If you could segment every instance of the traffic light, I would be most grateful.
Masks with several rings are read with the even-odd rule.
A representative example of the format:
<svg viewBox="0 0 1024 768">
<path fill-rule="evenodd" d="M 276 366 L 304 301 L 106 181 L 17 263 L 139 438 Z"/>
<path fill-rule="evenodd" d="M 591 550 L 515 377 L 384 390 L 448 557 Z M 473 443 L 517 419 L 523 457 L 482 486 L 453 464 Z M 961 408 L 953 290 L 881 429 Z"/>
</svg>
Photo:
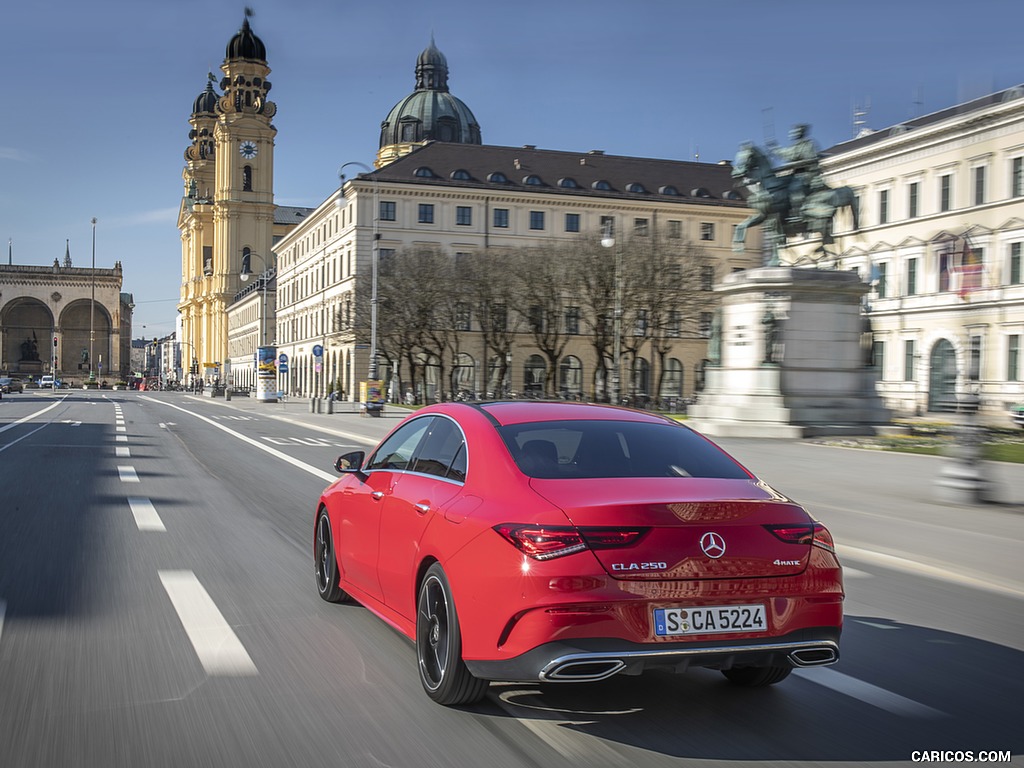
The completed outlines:
<svg viewBox="0 0 1024 768">
<path fill-rule="evenodd" d="M 56 349 L 58 345 L 58 337 L 55 335 L 53 338 L 53 345 L 54 349 Z"/>
</svg>

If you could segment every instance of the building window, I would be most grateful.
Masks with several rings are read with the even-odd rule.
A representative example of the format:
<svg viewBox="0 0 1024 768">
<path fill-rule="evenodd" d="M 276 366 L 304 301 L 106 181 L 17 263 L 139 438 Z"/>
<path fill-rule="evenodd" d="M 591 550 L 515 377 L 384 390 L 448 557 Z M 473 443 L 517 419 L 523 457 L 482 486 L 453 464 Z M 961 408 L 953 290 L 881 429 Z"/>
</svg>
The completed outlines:
<svg viewBox="0 0 1024 768">
<path fill-rule="evenodd" d="M 243 169 L 243 191 L 253 191 L 253 177 L 252 166 L 246 165 Z"/>
<path fill-rule="evenodd" d="M 530 230 L 544 230 L 545 227 L 544 222 L 544 212 L 540 211 L 530 211 L 529 219 L 530 223 Z"/>
<path fill-rule="evenodd" d="M 456 206 L 456 225 L 463 226 L 468 226 L 472 224 L 472 208 L 468 206 Z"/>
<path fill-rule="evenodd" d="M 380 220 L 387 221 L 396 221 L 396 203 L 393 201 L 380 201 L 379 216 Z"/>
<path fill-rule="evenodd" d="M 714 241 L 715 237 L 715 225 L 711 222 L 702 222 L 700 225 L 700 241 Z"/>
<path fill-rule="evenodd" d="M 565 232 L 580 232 L 580 215 L 575 213 L 567 213 L 565 216 Z"/>
<path fill-rule="evenodd" d="M 667 335 L 672 338 L 679 338 L 681 335 L 681 329 L 682 325 L 681 318 L 681 314 L 679 310 L 671 310 L 669 314 L 667 330 Z"/>
<path fill-rule="evenodd" d="M 714 265 L 702 265 L 700 272 L 700 280 L 701 290 L 708 291 L 713 290 L 714 274 Z"/>
<path fill-rule="evenodd" d="M 542 333 L 544 329 L 544 317 L 543 308 L 539 305 L 533 305 L 529 307 L 528 318 L 528 322 L 530 330 L 535 333 Z"/>
<path fill-rule="evenodd" d="M 646 218 L 634 218 L 634 235 L 648 237 L 649 227 L 649 220 Z"/>
<path fill-rule="evenodd" d="M 214 270 L 213 265 L 213 250 L 212 246 L 203 246 L 202 250 L 203 252 L 203 270 L 205 276 L 211 276 Z"/>
<path fill-rule="evenodd" d="M 986 169 L 983 165 L 973 169 L 974 191 L 974 205 L 983 205 L 985 202 L 985 191 Z"/>
<path fill-rule="evenodd" d="M 878 299 L 886 298 L 887 288 L 887 263 L 880 263 L 876 265 L 876 294 Z"/>
<path fill-rule="evenodd" d="M 495 208 L 493 214 L 493 226 L 496 228 L 509 228 L 509 209 Z"/>
<path fill-rule="evenodd" d="M 914 372 L 915 364 L 915 340 L 906 340 L 904 343 L 904 381 L 915 381 L 915 376 Z"/>
<path fill-rule="evenodd" d="M 600 217 L 600 231 L 603 237 L 614 237 L 615 233 L 615 220 L 613 216 L 604 215 Z"/>
<path fill-rule="evenodd" d="M 1007 381 L 1019 381 L 1020 342 L 1020 335 L 1016 334 L 1008 335 L 1008 343 L 1007 366 L 1006 377 Z"/>
<path fill-rule="evenodd" d="M 919 182 L 914 182 L 909 185 L 908 190 L 908 218 L 916 218 L 919 214 Z"/>
<path fill-rule="evenodd" d="M 917 268 L 918 258 L 910 258 L 907 262 L 907 286 L 906 295 L 913 295 L 917 293 Z"/>
<path fill-rule="evenodd" d="M 458 302 L 455 308 L 455 330 L 466 331 L 470 330 L 471 317 L 470 304 L 463 302 Z"/>
<path fill-rule="evenodd" d="M 648 311 L 645 309 L 637 309 L 634 335 L 638 337 L 643 337 L 646 335 L 648 328 Z"/>
<path fill-rule="evenodd" d="M 885 343 L 882 341 L 872 341 L 872 365 L 878 372 L 879 378 L 883 380 L 885 379 L 884 372 L 884 351 Z"/>
<path fill-rule="evenodd" d="M 712 318 L 713 316 L 711 312 L 700 312 L 698 331 L 701 338 L 709 338 L 711 334 Z"/>
<path fill-rule="evenodd" d="M 947 174 L 940 177 L 940 212 L 947 212 L 951 210 L 951 189 L 952 179 L 951 175 Z"/>
<path fill-rule="evenodd" d="M 982 336 L 970 336 L 969 345 L 969 362 L 968 377 L 970 381 L 979 381 L 981 373 L 982 340 Z"/>
<path fill-rule="evenodd" d="M 422 224 L 430 224 L 434 223 L 434 204 L 424 204 L 420 203 L 418 207 L 418 222 Z"/>
<path fill-rule="evenodd" d="M 571 306 L 566 309 L 565 318 L 565 329 L 567 334 L 574 335 L 579 335 L 579 329 L 580 311 L 579 307 Z"/>
<path fill-rule="evenodd" d="M 682 239 L 682 221 L 670 220 L 668 223 L 668 239 Z"/>
<path fill-rule="evenodd" d="M 492 330 L 500 332 L 507 330 L 508 325 L 507 320 L 507 308 L 505 304 L 491 304 L 490 311 L 490 323 Z"/>
<path fill-rule="evenodd" d="M 1011 173 L 1011 197 L 1017 197 L 1024 196 L 1024 157 L 1018 157 L 1013 159 Z"/>
<path fill-rule="evenodd" d="M 1022 246 L 1020 242 L 1010 243 L 1009 283 L 1015 285 L 1021 283 L 1021 254 Z"/>
<path fill-rule="evenodd" d="M 888 221 L 888 216 L 889 190 L 881 190 L 879 193 L 879 215 L 878 224 L 886 224 Z"/>
</svg>

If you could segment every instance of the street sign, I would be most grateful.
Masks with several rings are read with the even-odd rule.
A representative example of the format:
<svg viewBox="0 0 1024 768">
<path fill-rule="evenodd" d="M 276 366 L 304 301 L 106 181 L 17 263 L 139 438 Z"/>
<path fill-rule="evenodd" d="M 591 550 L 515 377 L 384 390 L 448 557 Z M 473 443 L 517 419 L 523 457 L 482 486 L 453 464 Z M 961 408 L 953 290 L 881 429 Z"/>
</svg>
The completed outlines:
<svg viewBox="0 0 1024 768">
<path fill-rule="evenodd" d="M 281 353 L 278 358 L 278 360 L 280 364 L 284 364 L 288 363 L 288 358 L 287 354 L 283 353 Z"/>
<path fill-rule="evenodd" d="M 287 373 L 289 369 L 289 364 L 286 362 L 280 362 L 278 365 L 278 373 Z"/>
<path fill-rule="evenodd" d="M 314 357 L 322 357 L 323 353 L 323 345 L 317 344 L 313 346 L 312 350 Z"/>
</svg>

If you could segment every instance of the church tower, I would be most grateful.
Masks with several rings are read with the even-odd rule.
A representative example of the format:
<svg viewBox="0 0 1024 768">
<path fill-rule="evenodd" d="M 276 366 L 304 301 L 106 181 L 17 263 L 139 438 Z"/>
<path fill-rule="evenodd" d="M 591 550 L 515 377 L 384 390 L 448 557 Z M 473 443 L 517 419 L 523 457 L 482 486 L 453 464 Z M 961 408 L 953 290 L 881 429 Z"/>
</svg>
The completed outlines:
<svg viewBox="0 0 1024 768">
<path fill-rule="evenodd" d="M 211 82 L 196 101 L 191 120 L 191 145 L 186 151 L 185 194 L 178 223 L 182 238 L 183 279 L 181 291 L 182 337 L 185 369 L 193 356 L 198 362 L 203 377 L 224 376 L 224 363 L 229 359 L 226 309 L 242 286 L 239 276 L 244 266 L 256 272 L 273 267 L 273 155 L 276 130 L 271 122 L 277 106 L 266 97 L 271 87 L 264 43 L 251 30 L 248 10 L 241 28 L 227 44 L 218 98 Z M 216 372 L 209 370 L 212 364 L 221 364 Z"/>
</svg>

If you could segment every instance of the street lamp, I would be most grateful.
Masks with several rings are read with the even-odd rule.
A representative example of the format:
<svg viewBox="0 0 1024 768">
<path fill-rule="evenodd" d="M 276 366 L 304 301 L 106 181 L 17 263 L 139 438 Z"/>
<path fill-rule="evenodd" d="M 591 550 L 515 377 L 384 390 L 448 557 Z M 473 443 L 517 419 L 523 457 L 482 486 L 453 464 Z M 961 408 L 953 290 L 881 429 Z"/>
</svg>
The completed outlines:
<svg viewBox="0 0 1024 768">
<path fill-rule="evenodd" d="M 266 301 L 267 285 L 272 275 L 267 274 L 273 270 L 267 264 L 266 260 L 260 255 L 245 248 L 243 251 L 242 268 L 239 276 L 243 282 L 247 282 L 252 274 L 251 269 L 251 257 L 256 256 L 263 263 L 264 271 L 260 274 L 262 294 L 262 307 L 260 317 L 260 338 L 258 346 L 266 346 L 266 335 L 265 331 L 266 317 Z"/>
<path fill-rule="evenodd" d="M 615 248 L 614 277 L 613 346 L 613 369 L 611 378 L 612 390 L 612 404 L 618 404 L 619 400 L 621 340 L 622 298 L 622 250 L 621 245 L 616 248 L 616 241 L 614 235 L 613 219 L 609 216 L 604 223 L 601 241 L 601 245 L 606 248 Z"/>
<path fill-rule="evenodd" d="M 379 195 L 379 181 L 368 166 L 360 162 L 348 162 L 339 167 L 339 201 L 344 198 L 344 187 L 345 177 L 343 170 L 349 166 L 356 166 L 362 169 L 373 181 L 373 229 L 371 271 L 371 337 L 369 371 L 369 380 L 374 381 L 378 378 L 377 318 L 378 310 L 378 288 L 379 242 L 380 238 L 379 225 L 380 204 Z"/>
<path fill-rule="evenodd" d="M 91 284 L 90 319 L 90 339 L 89 362 L 89 382 L 93 384 L 96 380 L 96 375 L 93 366 L 93 362 L 95 358 L 94 351 L 94 343 L 95 335 L 94 330 L 95 302 L 95 284 L 96 280 L 95 271 L 96 233 L 96 228 L 97 220 L 94 216 L 91 220 L 92 230 L 92 261 Z"/>
</svg>

